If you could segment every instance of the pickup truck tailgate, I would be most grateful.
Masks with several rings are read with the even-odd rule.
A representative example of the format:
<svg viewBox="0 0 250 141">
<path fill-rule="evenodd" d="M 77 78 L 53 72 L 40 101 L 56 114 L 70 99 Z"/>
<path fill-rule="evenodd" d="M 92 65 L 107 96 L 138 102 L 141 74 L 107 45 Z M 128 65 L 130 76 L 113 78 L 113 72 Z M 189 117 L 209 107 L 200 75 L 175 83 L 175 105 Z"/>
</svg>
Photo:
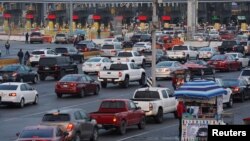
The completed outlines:
<svg viewBox="0 0 250 141">
<path fill-rule="evenodd" d="M 130 58 L 128 57 L 112 57 L 111 60 L 115 62 L 129 62 L 130 60 Z"/>
<path fill-rule="evenodd" d="M 151 102 L 147 101 L 137 101 L 133 99 L 134 103 L 139 107 L 141 107 L 141 110 L 145 111 L 149 111 L 149 103 Z"/>
<path fill-rule="evenodd" d="M 114 124 L 113 120 L 116 114 L 108 113 L 90 113 L 90 117 L 96 120 L 98 124 Z"/>
<path fill-rule="evenodd" d="M 110 71 L 100 71 L 100 78 L 119 78 L 119 71 L 115 71 L 114 70 Z"/>
</svg>

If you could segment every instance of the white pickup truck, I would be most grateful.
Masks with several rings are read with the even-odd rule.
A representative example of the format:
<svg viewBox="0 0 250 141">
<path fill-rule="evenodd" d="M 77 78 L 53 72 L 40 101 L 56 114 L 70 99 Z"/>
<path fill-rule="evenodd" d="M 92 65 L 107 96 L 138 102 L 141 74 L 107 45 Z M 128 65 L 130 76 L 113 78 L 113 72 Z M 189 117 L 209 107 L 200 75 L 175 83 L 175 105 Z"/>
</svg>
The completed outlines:
<svg viewBox="0 0 250 141">
<path fill-rule="evenodd" d="M 136 81 L 138 81 L 140 85 L 145 85 L 146 75 L 145 71 L 144 69 L 139 67 L 133 62 L 115 62 L 113 63 L 112 63 L 109 70 L 104 70 L 99 72 L 98 77 L 98 81 L 100 81 L 103 88 L 106 88 L 108 83 L 118 84 L 123 87 L 126 88 L 129 86 L 129 82 Z"/>
<path fill-rule="evenodd" d="M 192 47 L 188 45 L 176 45 L 178 46 L 174 46 L 171 51 L 167 51 L 167 57 L 171 60 L 177 60 L 186 61 L 190 59 L 198 59 L 199 57 L 199 52 L 197 51 Z"/>
<path fill-rule="evenodd" d="M 223 104 L 226 104 L 228 106 L 226 107 L 232 108 L 233 104 L 233 96 L 231 96 L 232 94 L 232 90 L 229 88 L 225 88 L 225 89 L 227 92 L 226 96 L 224 93 L 223 96 Z M 223 80 L 219 78 L 216 78 L 215 81 L 219 86 L 224 87 L 223 84 Z"/>
<path fill-rule="evenodd" d="M 146 62 L 146 61 L 145 57 L 140 54 L 139 52 L 135 51 L 120 51 L 117 55 L 116 57 L 112 57 L 111 60 L 111 61 L 116 62 L 133 62 L 138 65 L 141 65 L 144 69 Z"/>
<path fill-rule="evenodd" d="M 155 87 L 150 87 L 146 88 L 141 88 L 136 90 L 134 94 L 132 99 L 136 105 L 142 109 L 145 113 L 147 117 L 153 117 L 157 123 L 159 123 L 163 122 L 163 114 L 172 113 L 174 113 L 175 118 L 177 118 L 177 113 L 176 113 L 178 101 L 176 99 L 173 95 L 173 91 L 167 88 Z"/>
</svg>

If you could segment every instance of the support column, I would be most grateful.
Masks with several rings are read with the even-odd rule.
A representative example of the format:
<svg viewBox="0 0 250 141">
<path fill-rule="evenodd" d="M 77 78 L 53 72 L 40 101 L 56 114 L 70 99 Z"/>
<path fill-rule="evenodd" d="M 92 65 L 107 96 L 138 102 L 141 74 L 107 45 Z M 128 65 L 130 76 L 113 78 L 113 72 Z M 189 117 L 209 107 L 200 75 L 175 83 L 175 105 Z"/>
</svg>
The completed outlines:
<svg viewBox="0 0 250 141">
<path fill-rule="evenodd" d="M 187 3 L 188 1 L 187 8 L 187 39 L 189 40 L 191 39 L 193 34 L 195 31 L 197 16 L 196 18 L 196 13 L 198 13 L 197 10 L 196 5 L 198 4 L 197 1 L 198 0 L 188 0 Z"/>
</svg>

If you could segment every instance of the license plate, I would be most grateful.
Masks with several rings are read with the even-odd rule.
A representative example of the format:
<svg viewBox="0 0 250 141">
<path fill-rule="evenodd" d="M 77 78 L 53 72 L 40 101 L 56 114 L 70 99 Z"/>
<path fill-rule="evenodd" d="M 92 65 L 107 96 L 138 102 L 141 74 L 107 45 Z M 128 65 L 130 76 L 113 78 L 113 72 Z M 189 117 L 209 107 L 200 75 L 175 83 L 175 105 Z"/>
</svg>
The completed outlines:
<svg viewBox="0 0 250 141">
<path fill-rule="evenodd" d="M 49 67 L 45 67 L 45 70 L 49 70 Z"/>
<path fill-rule="evenodd" d="M 67 88 L 69 86 L 67 85 L 63 85 L 64 88 Z"/>
</svg>

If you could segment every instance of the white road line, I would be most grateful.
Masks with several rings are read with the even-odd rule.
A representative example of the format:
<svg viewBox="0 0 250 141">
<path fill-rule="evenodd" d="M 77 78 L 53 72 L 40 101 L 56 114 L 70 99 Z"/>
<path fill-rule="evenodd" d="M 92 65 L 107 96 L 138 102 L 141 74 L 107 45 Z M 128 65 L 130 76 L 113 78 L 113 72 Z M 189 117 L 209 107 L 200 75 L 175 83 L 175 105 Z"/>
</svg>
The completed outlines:
<svg viewBox="0 0 250 141">
<path fill-rule="evenodd" d="M 161 128 L 155 129 L 153 129 L 148 131 L 138 134 L 124 138 L 117 140 L 118 141 L 122 141 L 132 138 L 146 134 L 157 131 L 164 129 L 166 129 L 179 125 L 177 124 L 173 124 L 175 125 L 165 126 Z"/>
</svg>

